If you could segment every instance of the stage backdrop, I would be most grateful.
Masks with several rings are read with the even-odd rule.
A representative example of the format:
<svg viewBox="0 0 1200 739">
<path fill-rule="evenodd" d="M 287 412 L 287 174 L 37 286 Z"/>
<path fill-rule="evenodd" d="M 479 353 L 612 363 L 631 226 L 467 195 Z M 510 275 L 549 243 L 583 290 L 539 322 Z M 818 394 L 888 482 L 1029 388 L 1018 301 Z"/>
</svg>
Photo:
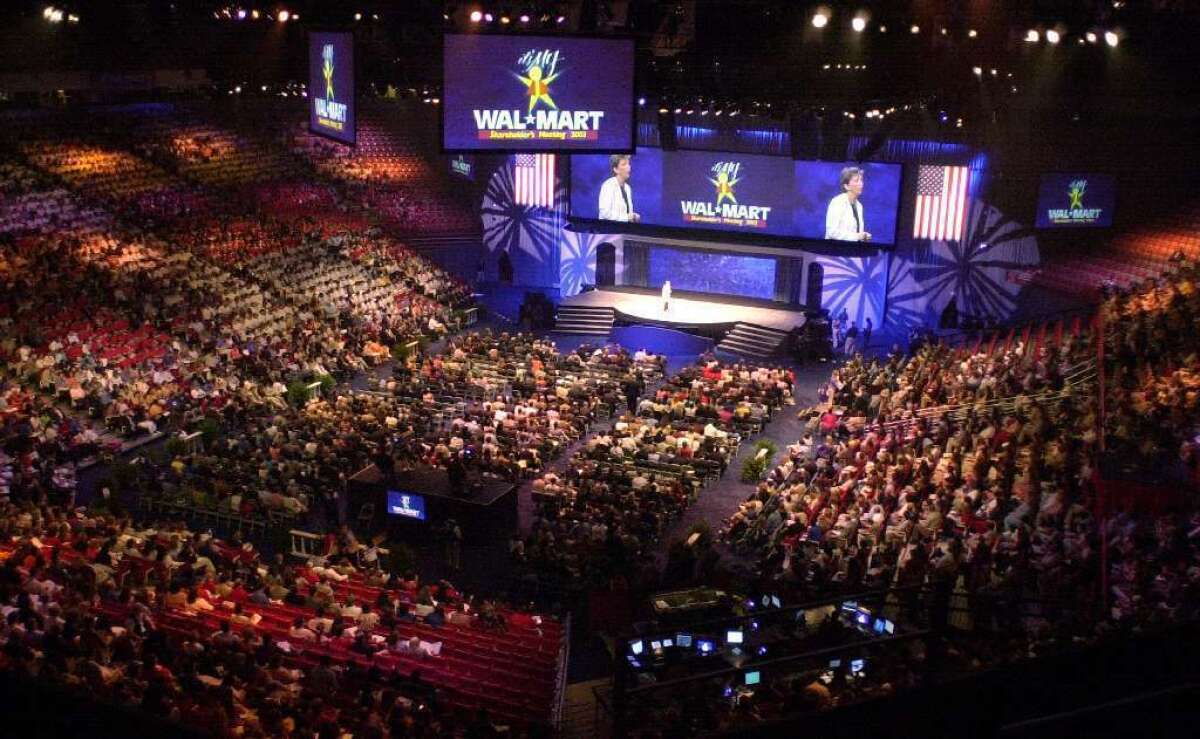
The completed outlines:
<svg viewBox="0 0 1200 739">
<path fill-rule="evenodd" d="M 794 256 L 802 258 L 805 275 L 815 261 L 824 269 L 822 305 L 836 315 L 844 309 L 859 326 L 869 316 L 876 328 L 887 324 L 902 332 L 920 325 L 934 326 L 947 301 L 956 295 L 961 313 L 993 316 L 1001 321 L 1013 315 L 1020 294 L 1039 269 L 1040 259 L 1035 231 L 975 197 L 968 201 L 962 241 L 911 240 L 911 220 L 900 225 L 896 249 L 862 257 L 832 257 L 797 251 Z M 512 161 L 501 166 L 490 178 L 482 209 L 485 242 L 489 252 L 489 277 L 494 279 L 496 258 L 501 250 L 510 250 L 518 284 L 543 287 L 558 287 L 563 297 L 577 294 L 583 286 L 596 284 L 596 248 L 607 242 L 617 247 L 617 284 L 626 283 L 621 270 L 625 237 L 618 234 L 577 233 L 565 229 L 565 192 L 561 180 L 557 183 L 554 209 L 528 207 L 514 204 Z M 704 278 L 682 269 L 684 282 L 702 286 Z M 657 276 L 668 277 L 673 268 L 660 261 Z M 670 277 L 676 289 L 698 289 L 682 286 L 679 276 Z"/>
</svg>

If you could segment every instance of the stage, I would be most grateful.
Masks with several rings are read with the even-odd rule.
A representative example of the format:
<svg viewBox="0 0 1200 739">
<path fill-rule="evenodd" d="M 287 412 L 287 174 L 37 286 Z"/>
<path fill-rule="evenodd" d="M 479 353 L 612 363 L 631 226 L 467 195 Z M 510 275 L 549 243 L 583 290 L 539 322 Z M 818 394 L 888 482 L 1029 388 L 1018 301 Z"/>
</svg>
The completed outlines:
<svg viewBox="0 0 1200 739">
<path fill-rule="evenodd" d="M 564 298 L 559 305 L 569 308 L 610 308 L 615 311 L 618 323 L 645 324 L 684 329 L 720 329 L 741 322 L 785 332 L 805 323 L 805 313 L 803 307 L 749 298 L 677 291 L 673 292 L 669 311 L 664 313 L 660 290 L 654 289 L 621 286 L 601 288 Z"/>
<path fill-rule="evenodd" d="M 372 530 L 387 528 L 408 535 L 434 534 L 450 518 L 455 519 L 465 533 L 471 533 L 475 539 L 511 534 L 517 522 L 517 486 L 510 481 L 472 475 L 468 477 L 463 494 L 455 495 L 452 491 L 447 471 L 440 468 L 425 467 L 414 470 L 397 470 L 389 477 L 372 463 L 350 478 L 351 518 L 356 517 L 363 504 L 372 503 L 374 507 Z M 420 504 L 411 503 L 405 508 L 419 509 L 424 518 L 417 518 L 412 510 L 405 514 L 395 515 L 389 513 L 388 493 L 397 493 L 407 496 L 406 502 L 420 500 Z"/>
</svg>

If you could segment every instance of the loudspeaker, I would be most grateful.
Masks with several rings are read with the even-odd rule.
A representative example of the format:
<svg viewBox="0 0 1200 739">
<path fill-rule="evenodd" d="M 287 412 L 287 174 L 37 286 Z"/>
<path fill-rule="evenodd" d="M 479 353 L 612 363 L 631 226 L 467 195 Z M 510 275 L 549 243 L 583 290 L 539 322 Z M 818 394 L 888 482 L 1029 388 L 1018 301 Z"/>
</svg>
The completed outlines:
<svg viewBox="0 0 1200 739">
<path fill-rule="evenodd" d="M 790 119 L 790 133 L 791 157 L 795 160 L 810 160 L 820 158 L 821 136 L 820 130 L 821 120 L 813 112 L 794 112 Z"/>
<path fill-rule="evenodd" d="M 676 121 L 674 113 L 670 110 L 665 113 L 659 111 L 658 118 L 658 124 L 660 147 L 665 150 L 673 150 L 677 149 Z"/>
</svg>

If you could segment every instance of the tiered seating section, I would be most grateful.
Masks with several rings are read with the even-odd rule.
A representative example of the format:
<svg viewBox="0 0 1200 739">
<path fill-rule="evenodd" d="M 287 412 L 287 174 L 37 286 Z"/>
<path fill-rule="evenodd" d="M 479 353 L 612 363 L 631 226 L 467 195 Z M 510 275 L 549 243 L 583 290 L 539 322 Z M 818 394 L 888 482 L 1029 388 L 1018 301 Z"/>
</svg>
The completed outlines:
<svg viewBox="0 0 1200 739">
<path fill-rule="evenodd" d="M 338 554 L 297 565 L 261 562 L 253 548 L 228 544 L 175 527 L 135 530 L 107 517 L 46 508 L 25 516 L 7 506 L 4 515 L 18 524 L 0 540 L 0 603 L 16 615 L 0 625 L 6 646 L 4 668 L 32 678 L 91 692 L 91 697 L 131 706 L 216 735 L 285 735 L 292 733 L 371 734 L 370 727 L 405 726 L 423 736 L 454 736 L 453 716 L 478 730 L 495 723 L 519 730 L 549 723 L 567 638 L 562 625 L 553 619 L 466 599 L 446 582 L 423 587 L 417 577 L 391 578 L 371 566 L 355 567 L 348 559 L 366 548 L 343 536 L 329 550 Z"/>
<path fill-rule="evenodd" d="M 1045 265 L 1035 280 L 1039 283 L 1063 292 L 1093 299 L 1101 287 L 1112 286 L 1123 288 L 1140 285 L 1170 269 L 1172 257 L 1183 256 L 1192 259 L 1200 258 L 1200 202 L 1183 206 L 1150 224 L 1116 235 L 1107 249 L 1089 244 L 1087 252 L 1065 254 Z"/>
<path fill-rule="evenodd" d="M 403 233 L 473 233 L 479 230 L 479 217 L 445 194 L 444 177 L 434 171 L 405 125 L 409 115 L 398 106 L 372 107 L 365 106 L 359 110 L 357 146 L 353 148 L 337 145 L 308 133 L 306 122 L 294 121 L 292 131 L 294 152 L 311 160 L 321 174 L 346 185 L 351 197 L 364 203 L 384 217 L 389 227 Z"/>
</svg>

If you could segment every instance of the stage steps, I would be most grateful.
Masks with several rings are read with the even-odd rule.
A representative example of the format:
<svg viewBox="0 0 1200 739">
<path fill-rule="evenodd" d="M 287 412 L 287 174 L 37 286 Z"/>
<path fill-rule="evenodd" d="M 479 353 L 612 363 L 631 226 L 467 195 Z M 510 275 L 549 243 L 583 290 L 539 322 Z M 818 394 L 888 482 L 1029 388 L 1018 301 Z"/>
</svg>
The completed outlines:
<svg viewBox="0 0 1200 739">
<path fill-rule="evenodd" d="M 561 305 L 556 308 L 555 323 L 555 330 L 564 333 L 590 334 L 607 336 L 611 333 L 615 320 L 615 310 L 610 307 L 566 306 Z"/>
<path fill-rule="evenodd" d="M 776 353 L 780 348 L 787 336 L 787 332 L 777 330 L 739 321 L 717 345 L 717 349 L 734 354 L 762 357 L 770 356 Z"/>
</svg>

